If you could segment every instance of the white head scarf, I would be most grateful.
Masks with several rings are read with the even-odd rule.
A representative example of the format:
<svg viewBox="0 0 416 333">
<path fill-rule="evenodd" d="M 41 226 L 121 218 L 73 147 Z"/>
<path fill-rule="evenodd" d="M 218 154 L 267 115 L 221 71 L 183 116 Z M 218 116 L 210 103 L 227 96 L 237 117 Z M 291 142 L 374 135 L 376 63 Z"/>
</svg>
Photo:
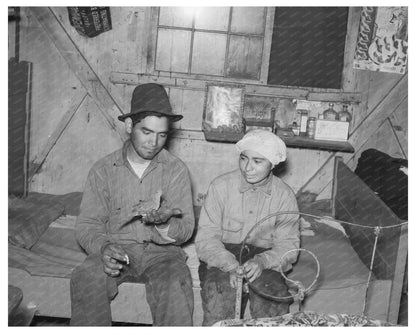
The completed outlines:
<svg viewBox="0 0 416 333">
<path fill-rule="evenodd" d="M 240 153 L 246 150 L 251 150 L 256 152 L 262 155 L 270 161 L 273 165 L 277 165 L 281 162 L 286 160 L 286 146 L 282 139 L 281 139 L 270 131 L 256 129 L 248 132 L 241 140 L 236 143 L 236 148 Z"/>
</svg>

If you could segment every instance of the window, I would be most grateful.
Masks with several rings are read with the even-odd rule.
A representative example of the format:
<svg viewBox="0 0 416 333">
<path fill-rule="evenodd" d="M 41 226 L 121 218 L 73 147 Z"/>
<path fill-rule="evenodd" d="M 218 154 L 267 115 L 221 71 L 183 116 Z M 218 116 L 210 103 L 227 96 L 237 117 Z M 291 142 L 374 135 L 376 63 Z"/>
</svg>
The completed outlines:
<svg viewBox="0 0 416 333">
<path fill-rule="evenodd" d="M 278 7 L 274 8 L 258 7 L 159 7 L 152 10 L 152 29 L 148 67 L 148 73 L 186 79 L 215 80 L 238 83 L 331 89 L 342 89 L 342 78 L 344 67 L 344 56 L 348 22 L 349 7 Z"/>
<path fill-rule="evenodd" d="M 154 66 L 156 71 L 198 75 L 207 75 L 225 78 L 260 80 L 262 64 L 266 22 L 266 8 L 262 7 L 202 7 L 198 8 L 180 7 L 160 7 L 159 12 L 157 26 L 156 48 Z"/>
<path fill-rule="evenodd" d="M 268 84 L 275 85 L 341 89 L 341 85 L 348 16 L 348 7 L 276 7 L 271 50 L 269 64 Z"/>
</svg>

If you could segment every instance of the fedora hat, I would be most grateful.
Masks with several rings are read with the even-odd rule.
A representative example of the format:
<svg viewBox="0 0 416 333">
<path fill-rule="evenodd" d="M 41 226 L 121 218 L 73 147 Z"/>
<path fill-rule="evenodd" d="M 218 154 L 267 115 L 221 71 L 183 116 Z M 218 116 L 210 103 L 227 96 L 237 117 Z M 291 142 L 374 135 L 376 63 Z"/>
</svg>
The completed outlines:
<svg viewBox="0 0 416 333">
<path fill-rule="evenodd" d="M 119 116 L 118 120 L 123 121 L 130 116 L 134 123 L 150 115 L 163 116 L 167 116 L 173 123 L 180 120 L 184 117 L 181 115 L 174 114 L 167 94 L 163 86 L 155 83 L 148 83 L 137 86 L 134 90 L 132 96 L 130 113 Z"/>
</svg>

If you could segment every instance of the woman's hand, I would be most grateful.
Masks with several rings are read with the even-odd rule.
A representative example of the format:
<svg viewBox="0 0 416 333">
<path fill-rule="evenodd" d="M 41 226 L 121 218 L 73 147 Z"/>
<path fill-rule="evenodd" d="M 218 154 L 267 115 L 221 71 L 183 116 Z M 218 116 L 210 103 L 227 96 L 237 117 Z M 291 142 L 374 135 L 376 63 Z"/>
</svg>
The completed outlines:
<svg viewBox="0 0 416 333">
<path fill-rule="evenodd" d="M 237 287 L 237 285 L 238 275 L 236 270 L 230 272 L 230 284 L 232 288 L 236 289 Z"/>
<path fill-rule="evenodd" d="M 261 274 L 264 268 L 263 264 L 259 261 L 255 259 L 249 259 L 243 266 L 246 278 L 251 282 L 252 282 L 258 278 Z"/>
</svg>

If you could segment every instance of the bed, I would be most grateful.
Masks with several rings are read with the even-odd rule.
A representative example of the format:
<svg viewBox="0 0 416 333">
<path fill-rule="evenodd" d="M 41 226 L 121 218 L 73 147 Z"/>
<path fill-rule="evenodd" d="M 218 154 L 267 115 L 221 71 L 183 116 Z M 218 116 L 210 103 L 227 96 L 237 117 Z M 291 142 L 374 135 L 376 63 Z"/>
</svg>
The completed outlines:
<svg viewBox="0 0 416 333">
<path fill-rule="evenodd" d="M 373 269 L 374 274 L 367 286 L 374 235 L 373 229 L 362 230 L 358 227 L 345 227 L 348 238 L 338 229 L 318 222 L 314 218 L 304 215 L 302 225 L 301 247 L 313 252 L 319 260 L 321 271 L 316 284 L 302 302 L 298 301 L 291 305 L 291 313 L 309 313 L 316 312 L 328 314 L 359 315 L 365 314 L 371 319 L 396 324 L 398 315 L 407 253 L 407 226 L 388 229 L 389 233 L 382 231 L 378 242 Z M 80 194 L 69 194 L 65 196 L 55 196 L 32 193 L 29 197 L 32 201 L 28 205 L 33 210 L 34 205 L 44 214 L 39 220 L 50 219 L 37 232 L 37 239 L 31 239 L 25 247 L 10 235 L 10 229 L 16 230 L 16 226 L 9 228 L 9 284 L 20 288 L 23 292 L 23 303 L 36 307 L 36 314 L 42 316 L 70 318 L 69 278 L 74 267 L 84 260 L 85 254 L 75 240 L 74 225 L 79 208 Z M 318 215 L 332 215 L 341 220 L 371 226 L 384 225 L 394 225 L 403 222 L 339 159 L 335 159 L 333 193 L 332 200 L 317 201 L 302 207 L 304 213 Z M 152 320 L 149 307 L 146 302 L 144 285 L 137 283 L 123 283 L 119 288 L 119 293 L 111 305 L 114 322 L 151 324 Z M 190 242 L 184 249 L 188 256 L 188 262 L 193 280 L 195 304 L 194 325 L 202 325 L 202 310 L 198 274 L 198 261 L 196 257 L 194 245 Z M 312 282 L 316 274 L 316 264 L 313 258 L 303 251 L 288 278 L 301 281 L 306 287 Z M 38 207 L 54 207 L 57 199 L 64 208 L 45 216 L 45 210 Z M 374 209 L 362 209 L 363 200 Z M 250 318 L 250 314 L 246 311 L 245 318 Z M 70 208 L 66 207 L 70 201 Z"/>
</svg>

